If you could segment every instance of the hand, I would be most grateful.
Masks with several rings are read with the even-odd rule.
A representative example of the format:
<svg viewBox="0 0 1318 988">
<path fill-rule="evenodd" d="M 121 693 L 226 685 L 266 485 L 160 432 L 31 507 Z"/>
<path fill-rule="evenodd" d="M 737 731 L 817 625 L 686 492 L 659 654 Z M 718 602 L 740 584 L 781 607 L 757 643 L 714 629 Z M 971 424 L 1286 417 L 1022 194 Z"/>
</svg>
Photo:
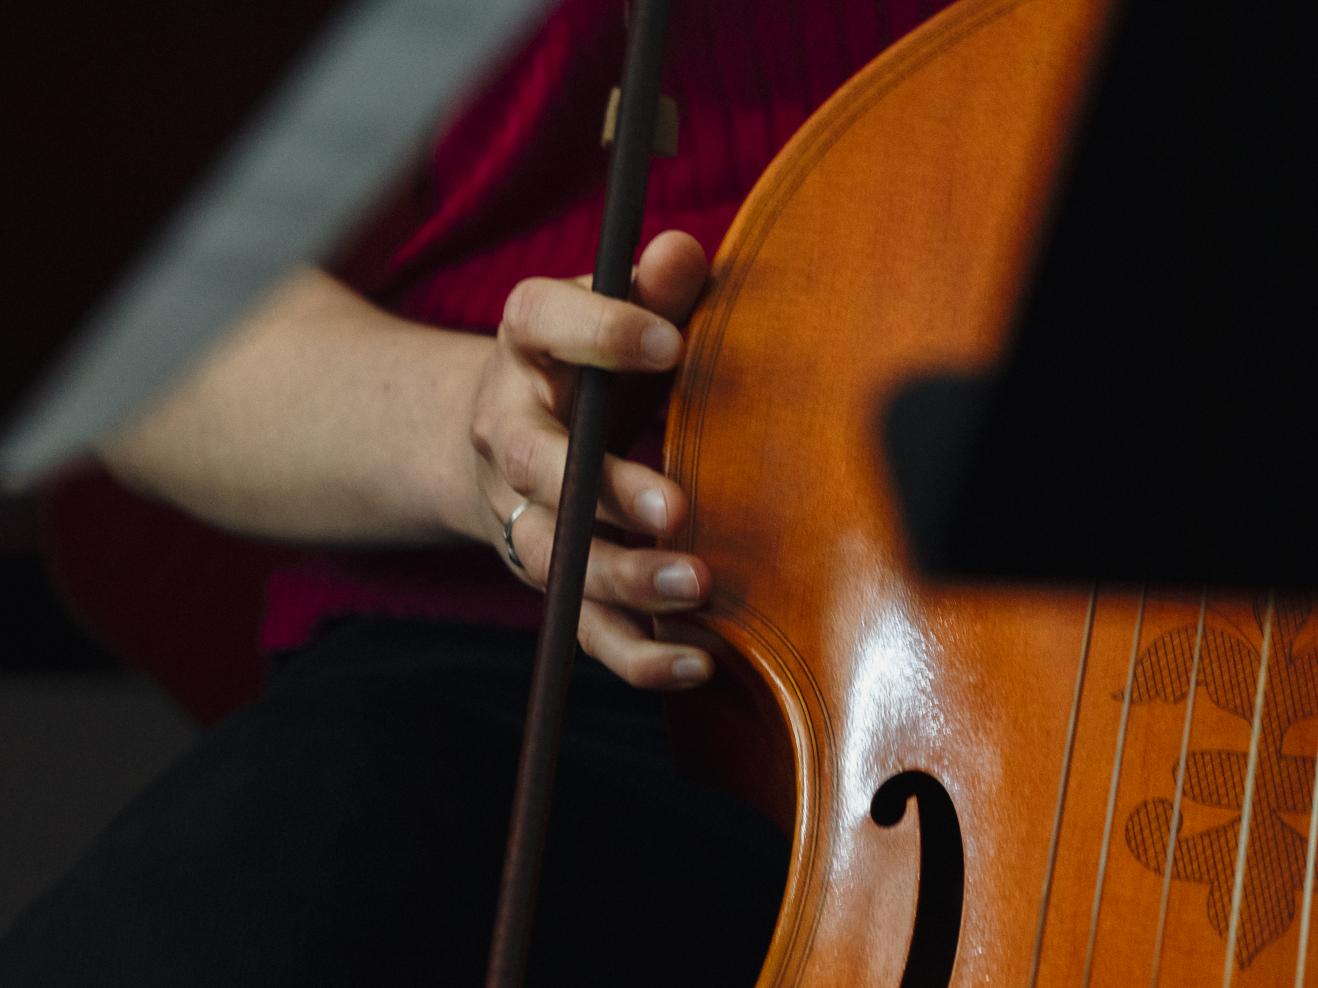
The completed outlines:
<svg viewBox="0 0 1318 988">
<path fill-rule="evenodd" d="M 518 284 L 507 300 L 504 316 L 473 400 L 471 438 L 480 502 L 475 525 L 523 581 L 542 590 L 546 583 L 568 439 L 565 423 L 571 407 L 572 365 L 591 365 L 613 371 L 668 372 L 679 362 L 684 343 L 673 323 L 685 320 L 703 287 L 707 269 L 702 249 L 690 236 L 672 231 L 655 238 L 642 253 L 633 280 L 633 303 L 594 295 L 583 282 L 532 278 Z M 696 648 L 656 642 L 638 620 L 637 614 L 662 614 L 694 608 L 707 598 L 711 581 L 708 567 L 693 555 L 650 549 L 627 549 L 598 537 L 591 544 L 579 630 L 581 647 L 633 685 L 655 689 L 695 686 L 712 674 L 712 659 Z M 605 460 L 597 519 L 620 529 L 655 536 L 670 536 L 681 527 L 688 509 L 688 498 L 674 482 L 642 465 L 609 455 Z M 513 542 L 523 567 L 511 565 L 504 544 L 504 523 L 525 498 L 530 502 L 513 525 Z"/>
</svg>

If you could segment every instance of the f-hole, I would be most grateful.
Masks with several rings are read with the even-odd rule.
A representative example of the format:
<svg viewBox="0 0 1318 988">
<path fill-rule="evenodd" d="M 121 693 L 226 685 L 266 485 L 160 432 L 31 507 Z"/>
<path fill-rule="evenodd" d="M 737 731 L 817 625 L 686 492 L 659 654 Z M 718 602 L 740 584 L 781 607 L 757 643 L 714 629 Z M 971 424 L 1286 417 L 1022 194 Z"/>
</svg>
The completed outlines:
<svg viewBox="0 0 1318 988">
<path fill-rule="evenodd" d="M 871 818 L 881 827 L 893 827 L 903 819 L 909 802 L 914 799 L 917 807 L 920 836 L 920 872 L 914 925 L 901 988 L 945 988 L 950 982 L 959 939 L 964 895 L 964 853 L 960 826 L 951 797 L 937 780 L 922 771 L 906 771 L 891 777 L 876 791 L 871 804 Z"/>
</svg>

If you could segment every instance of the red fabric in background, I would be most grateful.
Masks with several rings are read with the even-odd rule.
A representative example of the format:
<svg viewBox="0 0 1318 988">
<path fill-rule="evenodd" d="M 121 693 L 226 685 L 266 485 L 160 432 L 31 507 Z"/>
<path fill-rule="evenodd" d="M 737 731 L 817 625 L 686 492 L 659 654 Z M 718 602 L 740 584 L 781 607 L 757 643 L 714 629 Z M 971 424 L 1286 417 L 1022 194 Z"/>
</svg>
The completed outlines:
<svg viewBox="0 0 1318 988">
<path fill-rule="evenodd" d="M 156 676 L 206 722 L 256 693 L 264 666 L 255 638 L 261 607 L 261 577 L 273 567 L 261 646 L 268 650 L 297 646 L 326 618 L 351 613 L 426 615 L 525 627 L 538 620 L 541 600 L 510 576 L 496 553 L 484 545 L 449 550 L 316 552 L 290 560 L 288 550 L 236 539 L 128 494 L 100 475 L 70 481 L 54 495 L 54 570 L 77 610 L 101 640 Z M 391 198 L 343 261 L 338 273 L 385 306 L 424 323 L 490 332 L 514 283 L 531 274 L 571 277 L 591 270 L 607 159 L 597 141 L 605 102 L 620 73 L 625 37 L 622 0 L 567 0 L 549 15 L 541 29 L 486 73 L 487 84 L 475 92 L 428 156 L 423 173 Z M 769 161 L 816 107 L 881 49 L 947 3 L 935 0 L 673 0 L 663 90 L 680 104 L 679 156 L 654 161 L 642 242 L 669 227 L 691 231 L 711 256 L 742 200 Z M 653 427 L 636 454 L 656 462 L 657 432 Z"/>
<path fill-rule="evenodd" d="M 96 642 L 131 665 L 149 673 L 203 723 L 210 723 L 257 694 L 264 676 L 264 660 L 258 648 L 257 631 L 264 605 L 261 585 L 270 568 L 290 559 L 290 550 L 229 536 L 165 506 L 130 494 L 100 470 L 88 470 L 61 482 L 46 497 L 48 528 L 44 556 L 54 584 Z"/>
</svg>

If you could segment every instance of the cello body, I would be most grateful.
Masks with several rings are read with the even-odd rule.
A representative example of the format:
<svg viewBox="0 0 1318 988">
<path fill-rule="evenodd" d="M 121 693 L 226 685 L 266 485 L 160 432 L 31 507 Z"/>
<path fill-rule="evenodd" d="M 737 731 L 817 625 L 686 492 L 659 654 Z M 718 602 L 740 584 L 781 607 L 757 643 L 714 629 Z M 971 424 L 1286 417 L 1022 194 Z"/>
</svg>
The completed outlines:
<svg viewBox="0 0 1318 988">
<path fill-rule="evenodd" d="M 816 114 L 776 160 L 747 201 L 714 262 L 710 290 L 692 320 L 688 353 L 670 408 L 665 468 L 692 496 L 690 520 L 674 544 L 709 561 L 716 587 L 705 611 L 663 623 L 663 634 L 711 647 L 721 664 L 712 686 L 677 699 L 678 737 L 704 767 L 772 813 L 794 838 L 788 886 L 759 985 L 1318 985 L 1307 929 L 1314 871 L 1314 755 L 1318 740 L 1318 620 L 1302 597 L 1128 586 L 1049 588 L 936 580 L 915 570 L 879 425 L 882 412 L 908 380 L 933 371 L 977 372 L 1001 359 L 1104 38 L 1110 5 L 1092 0 L 962 0 L 875 60 Z"/>
</svg>

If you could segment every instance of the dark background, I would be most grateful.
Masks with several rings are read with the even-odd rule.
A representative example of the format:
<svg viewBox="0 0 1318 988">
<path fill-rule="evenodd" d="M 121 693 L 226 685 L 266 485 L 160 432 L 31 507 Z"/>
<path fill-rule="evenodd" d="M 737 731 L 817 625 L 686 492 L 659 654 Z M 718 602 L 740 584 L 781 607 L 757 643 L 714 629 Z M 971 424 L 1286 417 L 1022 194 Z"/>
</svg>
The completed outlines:
<svg viewBox="0 0 1318 988">
<path fill-rule="evenodd" d="M 307 40 L 345 0 L 286 0 L 265 4 L 210 0 L 120 0 L 101 3 L 13 0 L 0 5 L 0 167 L 4 195 L 3 303 L 0 307 L 0 424 L 92 307 Z M 120 528 L 123 517 L 148 511 L 93 474 L 76 473 L 42 493 L 0 493 L 0 931 L 28 897 L 59 873 L 123 800 L 187 744 L 198 720 L 210 719 L 256 687 L 256 666 L 222 670 L 218 656 L 202 656 L 191 678 L 162 691 L 154 678 L 133 672 L 123 634 L 69 617 L 70 588 L 97 591 L 89 575 L 126 583 L 148 530 L 177 557 L 199 549 L 200 534 L 169 517 Z M 71 524 L 123 533 L 115 565 L 70 555 L 64 532 Z M 163 579 L 144 584 L 131 603 L 149 606 L 151 595 L 170 594 L 166 609 L 188 611 L 186 594 Z M 138 616 L 121 601 L 109 616 L 128 628 Z M 208 661 L 213 662 L 211 681 L 226 684 L 205 701 Z M 245 603 L 255 608 L 259 582 L 249 581 Z M 249 567 L 260 549 L 243 546 L 237 551 Z"/>
<path fill-rule="evenodd" d="M 1318 340 L 1312 308 L 1318 238 L 1314 97 L 1318 84 L 1309 11 L 1297 2 L 1249 6 L 1228 0 L 1138 0 L 1125 4 L 1006 359 L 990 375 L 916 380 L 893 408 L 878 410 L 905 498 L 907 523 L 926 568 L 961 576 L 1089 583 L 1093 580 L 1311 588 L 1318 584 L 1318 515 L 1307 475 L 1318 440 Z"/>
<path fill-rule="evenodd" d="M 274 4 L 236 4 L 219 0 L 138 0 L 101 4 L 22 1 L 0 5 L 0 144 L 5 198 L 4 303 L 0 316 L 0 424 L 58 354 L 103 291 L 109 287 L 287 67 L 344 0 L 287 0 Z M 45 497 L 0 493 L 0 576 L 7 590 L 0 598 L 0 668 L 76 667 L 105 661 L 95 648 L 59 617 L 40 557 L 51 555 L 52 524 Z M 75 495 L 86 504 L 102 495 L 95 483 Z"/>
<path fill-rule="evenodd" d="M 343 0 L 284 0 L 266 5 L 215 0 L 139 0 L 99 3 L 21 0 L 4 4 L 0 17 L 0 91 L 3 95 L 3 171 L 6 196 L 3 353 L 0 357 L 0 415 L 27 388 L 38 370 L 164 216 L 325 17 L 343 5 Z"/>
</svg>

